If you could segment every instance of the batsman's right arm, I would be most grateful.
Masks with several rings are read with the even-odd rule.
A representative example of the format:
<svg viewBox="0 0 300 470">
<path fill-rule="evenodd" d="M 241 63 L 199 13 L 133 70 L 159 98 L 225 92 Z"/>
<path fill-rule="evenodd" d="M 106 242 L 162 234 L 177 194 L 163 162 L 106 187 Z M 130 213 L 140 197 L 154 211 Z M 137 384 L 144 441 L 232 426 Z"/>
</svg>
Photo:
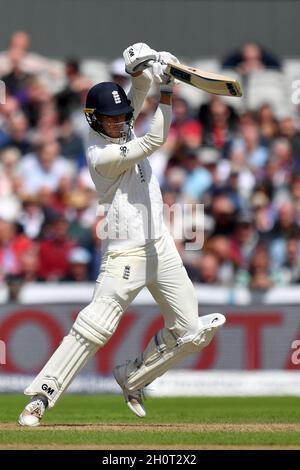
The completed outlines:
<svg viewBox="0 0 300 470">
<path fill-rule="evenodd" d="M 167 138 L 172 116 L 172 109 L 170 105 L 170 96 L 162 96 L 161 101 L 152 120 L 149 131 L 142 137 L 130 141 L 123 145 L 109 144 L 102 148 L 96 145 L 90 147 L 87 152 L 89 158 L 93 166 L 99 174 L 111 179 L 115 178 L 135 164 L 147 157 L 163 145 Z"/>
</svg>

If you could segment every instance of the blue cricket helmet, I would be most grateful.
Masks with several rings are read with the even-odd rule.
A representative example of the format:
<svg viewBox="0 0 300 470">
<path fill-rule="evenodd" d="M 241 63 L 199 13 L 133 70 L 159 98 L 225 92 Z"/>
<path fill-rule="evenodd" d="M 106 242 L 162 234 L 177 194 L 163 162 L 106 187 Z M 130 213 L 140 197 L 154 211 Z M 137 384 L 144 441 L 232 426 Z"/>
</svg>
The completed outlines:
<svg viewBox="0 0 300 470">
<path fill-rule="evenodd" d="M 134 110 L 125 92 L 121 86 L 113 82 L 104 82 L 97 84 L 90 89 L 87 95 L 86 102 L 86 107 L 83 109 L 88 123 L 94 131 L 107 138 L 109 137 L 104 131 L 101 123 L 100 123 L 98 118 L 102 115 L 109 116 L 115 116 L 125 114 L 125 124 L 127 128 L 123 133 L 124 137 L 121 139 L 128 139 L 131 131 L 133 119 L 133 112 Z"/>
<path fill-rule="evenodd" d="M 115 83 L 111 82 L 104 82 L 97 84 L 90 89 L 87 95 L 85 112 L 92 110 L 101 115 L 115 116 L 116 115 L 133 113 L 133 109 L 131 106 L 131 101 L 127 97 L 125 92 L 121 86 Z"/>
</svg>

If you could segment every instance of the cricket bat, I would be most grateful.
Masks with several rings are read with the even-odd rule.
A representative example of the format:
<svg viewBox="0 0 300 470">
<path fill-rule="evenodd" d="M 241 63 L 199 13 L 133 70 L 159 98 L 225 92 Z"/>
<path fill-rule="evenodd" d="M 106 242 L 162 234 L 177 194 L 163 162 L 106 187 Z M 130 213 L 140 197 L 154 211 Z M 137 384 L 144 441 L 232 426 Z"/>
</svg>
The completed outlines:
<svg viewBox="0 0 300 470">
<path fill-rule="evenodd" d="M 209 93 L 227 96 L 242 97 L 242 90 L 238 81 L 227 76 L 203 71 L 199 69 L 180 64 L 170 62 L 165 73 L 172 75 L 175 79 L 203 90 Z"/>
</svg>

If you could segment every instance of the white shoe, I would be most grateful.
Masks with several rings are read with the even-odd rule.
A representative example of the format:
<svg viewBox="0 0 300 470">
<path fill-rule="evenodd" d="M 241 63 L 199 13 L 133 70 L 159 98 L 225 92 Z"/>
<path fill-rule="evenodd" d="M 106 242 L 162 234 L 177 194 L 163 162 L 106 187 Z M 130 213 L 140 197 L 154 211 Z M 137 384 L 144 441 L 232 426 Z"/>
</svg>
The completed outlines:
<svg viewBox="0 0 300 470">
<path fill-rule="evenodd" d="M 126 372 L 128 365 L 130 361 L 125 364 L 121 365 L 115 367 L 113 371 L 114 376 L 117 382 L 121 388 L 126 402 L 129 408 L 136 416 L 141 417 L 146 417 L 146 412 L 143 403 L 143 389 L 140 389 L 132 391 L 128 391 L 124 385 L 126 378 Z"/>
<path fill-rule="evenodd" d="M 46 409 L 48 405 L 48 401 L 46 397 L 41 395 L 37 395 L 32 397 L 31 401 L 28 403 L 23 411 L 20 415 L 18 421 L 20 425 L 25 426 L 34 427 L 39 426 L 41 420 Z"/>
</svg>

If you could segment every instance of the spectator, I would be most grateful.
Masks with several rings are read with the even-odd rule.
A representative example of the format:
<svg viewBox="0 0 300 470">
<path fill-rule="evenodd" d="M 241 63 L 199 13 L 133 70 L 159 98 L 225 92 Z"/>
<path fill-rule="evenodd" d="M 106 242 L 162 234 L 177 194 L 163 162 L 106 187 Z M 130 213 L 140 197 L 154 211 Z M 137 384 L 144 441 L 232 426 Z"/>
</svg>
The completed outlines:
<svg viewBox="0 0 300 470">
<path fill-rule="evenodd" d="M 291 201 L 286 201 L 281 203 L 278 209 L 278 217 L 272 230 L 270 234 L 271 238 L 270 250 L 273 260 L 274 264 L 278 266 L 282 265 L 285 259 L 286 255 L 286 243 L 289 238 L 299 238 L 300 234 L 300 229 L 299 225 L 296 220 L 296 213 L 294 205 Z"/>
<path fill-rule="evenodd" d="M 42 236 L 40 243 L 40 267 L 39 274 L 44 280 L 51 281 L 57 281 L 63 279 L 68 275 L 69 263 L 69 253 L 75 245 L 67 236 L 69 225 L 66 219 L 58 214 L 54 214 L 51 220 L 47 222 L 46 229 Z"/>
<path fill-rule="evenodd" d="M 293 155 L 295 158 L 295 162 L 297 170 L 300 170 L 300 134 L 299 130 L 297 130 L 294 119 L 291 117 L 284 117 L 279 123 L 279 129 L 280 135 L 289 141 L 291 146 Z"/>
<path fill-rule="evenodd" d="M 260 130 L 261 136 L 265 139 L 267 144 L 274 138 L 278 135 L 279 128 L 277 120 L 274 115 L 274 112 L 270 104 L 263 104 L 259 109 L 257 115 L 257 120 Z"/>
<path fill-rule="evenodd" d="M 8 94 L 7 93 L 5 105 L 0 104 L 0 148 L 5 147 L 6 143 L 7 145 L 8 137 L 7 129 L 8 127 L 8 119 L 14 114 L 20 111 L 20 107 L 18 101 L 12 96 Z"/>
<path fill-rule="evenodd" d="M 39 275 L 40 262 L 39 255 L 38 246 L 32 246 L 31 248 L 23 252 L 20 258 L 20 272 L 18 277 L 23 283 L 30 282 L 39 282 L 43 280 Z"/>
<path fill-rule="evenodd" d="M 226 57 L 222 65 L 225 68 L 235 68 L 242 73 L 245 74 L 253 72 L 267 68 L 271 68 L 280 69 L 281 65 L 279 60 L 274 56 L 268 52 L 262 47 L 255 43 L 246 43 L 240 50 L 233 53 Z"/>
<path fill-rule="evenodd" d="M 9 222 L 3 219 L 0 219 L 0 281 L 4 280 L 6 276 L 19 274 L 21 269 L 20 264 L 20 258 L 25 251 L 32 247 L 32 243 L 27 237 L 22 234 L 18 234 L 16 224 L 12 222 Z"/>
<path fill-rule="evenodd" d="M 208 241 L 205 246 L 208 251 L 210 251 L 216 255 L 220 263 L 218 273 L 218 279 L 221 284 L 229 286 L 233 284 L 236 264 L 235 254 L 232 249 L 232 244 L 230 239 L 224 236 L 215 236 Z"/>
<path fill-rule="evenodd" d="M 188 104 L 183 98 L 177 98 L 173 105 L 173 121 L 170 128 L 166 144 L 164 145 L 164 149 L 171 155 L 177 155 L 178 150 L 180 154 L 180 149 L 184 147 L 188 147 L 191 149 L 196 149 L 201 145 L 202 139 L 202 127 L 198 121 L 192 118 Z"/>
<path fill-rule="evenodd" d="M 56 95 L 57 106 L 60 118 L 63 122 L 67 118 L 69 118 L 74 111 L 81 107 L 83 101 L 82 96 L 92 85 L 89 79 L 83 76 L 80 72 L 79 60 L 71 58 L 73 59 L 67 59 L 65 65 L 67 83 L 64 89 Z"/>
<path fill-rule="evenodd" d="M 270 242 L 271 238 L 270 234 L 275 222 L 275 211 L 271 203 L 271 200 L 268 194 L 265 192 L 263 187 L 256 190 L 253 194 L 251 200 L 251 205 L 253 209 L 254 215 L 255 227 L 260 240 L 267 242 Z"/>
<path fill-rule="evenodd" d="M 237 152 L 242 152 L 244 155 L 247 162 L 253 170 L 254 174 L 258 177 L 262 174 L 262 170 L 266 165 L 269 155 L 267 147 L 261 144 L 259 127 L 255 124 L 248 123 L 240 125 L 240 137 L 233 141 L 231 158 Z"/>
<path fill-rule="evenodd" d="M 21 162 L 19 175 L 23 182 L 22 192 L 25 194 L 36 194 L 43 188 L 49 188 L 52 192 L 58 189 L 60 181 L 63 176 L 71 175 L 73 170 L 69 163 L 63 157 L 59 155 L 59 146 L 55 141 L 50 143 L 42 143 L 37 150 L 37 152 L 32 154 L 26 155 Z"/>
<path fill-rule="evenodd" d="M 249 287 L 253 289 L 262 290 L 266 290 L 272 287 L 279 282 L 279 277 L 277 272 L 273 272 L 270 266 L 270 257 L 268 251 L 266 247 L 262 245 L 257 247 L 254 253 L 250 263 L 250 267 L 249 272 L 250 276 L 249 281 Z"/>
<path fill-rule="evenodd" d="M 213 252 L 208 252 L 203 254 L 204 255 L 200 258 L 199 269 L 199 279 L 198 281 L 204 284 L 208 284 L 215 285 L 219 284 L 219 277 L 218 279 L 220 264 L 218 258 Z"/>
<path fill-rule="evenodd" d="M 32 151 L 32 146 L 30 141 L 28 137 L 28 121 L 24 113 L 19 111 L 9 116 L 7 120 L 7 128 L 5 132 L 4 130 L 0 142 L 0 148 L 15 147 L 24 155 Z"/>
<path fill-rule="evenodd" d="M 61 153 L 65 158 L 70 160 L 76 164 L 79 168 L 86 165 L 84 148 L 82 140 L 80 136 L 75 133 L 73 125 L 70 119 L 66 118 L 60 124 L 60 133 L 58 139 L 60 145 Z"/>
<path fill-rule="evenodd" d="M 68 236 L 79 245 L 91 251 L 94 243 L 93 238 L 92 227 L 93 227 L 96 209 L 92 204 L 92 200 L 94 199 L 94 194 L 89 191 L 79 190 L 75 191 L 68 191 L 65 201 L 66 205 L 66 213 L 68 217 L 69 223 Z M 91 211 L 91 207 L 94 209 Z"/>
<path fill-rule="evenodd" d="M 175 201 L 176 203 L 176 197 L 180 197 L 182 190 L 182 188 L 185 182 L 186 176 L 186 172 L 182 167 L 178 166 L 173 166 L 167 171 L 165 177 L 164 192 L 167 192 L 174 193 Z"/>
<path fill-rule="evenodd" d="M 217 235 L 232 236 L 234 232 L 236 223 L 236 218 L 235 209 L 234 205 L 229 197 L 225 195 L 220 194 L 213 199 L 212 203 L 212 207 L 211 214 L 215 222 L 214 232 L 213 230 L 212 236 Z"/>
<path fill-rule="evenodd" d="M 218 95 L 212 95 L 208 104 L 202 105 L 199 110 L 198 115 L 199 120 L 204 129 L 203 136 L 203 144 L 207 146 L 213 146 L 220 150 L 223 150 L 225 156 L 227 156 L 228 147 L 235 134 L 237 118 L 236 114 L 233 108 L 224 103 Z"/>
<path fill-rule="evenodd" d="M 67 276 L 62 281 L 69 282 L 85 282 L 89 281 L 89 264 L 91 260 L 91 256 L 89 252 L 85 249 L 81 247 L 75 247 L 70 251 L 68 260 L 69 262 L 69 272 Z"/>
<path fill-rule="evenodd" d="M 50 98 L 40 105 L 38 113 L 38 119 L 36 124 L 36 128 L 32 138 L 35 143 L 39 143 L 41 141 L 50 143 L 58 140 L 60 130 L 59 125 L 58 118 L 58 114 L 54 102 L 51 96 Z"/>
<path fill-rule="evenodd" d="M 249 198 L 255 184 L 255 180 L 251 172 L 247 167 L 239 169 L 239 166 L 232 165 L 230 171 L 228 179 L 227 186 L 225 183 L 224 193 L 228 195 L 232 201 L 234 205 L 237 212 L 240 212 L 249 209 Z"/>
<path fill-rule="evenodd" d="M 29 238 L 33 240 L 37 239 L 39 237 L 43 224 L 45 220 L 45 216 L 40 204 L 38 195 L 27 195 L 23 200 L 23 209 L 20 215 L 19 219 L 19 223 L 25 235 Z"/>
<path fill-rule="evenodd" d="M 271 154 L 268 167 L 267 168 L 269 179 L 270 179 L 275 190 L 286 189 L 290 185 L 294 168 L 294 162 L 292 152 L 292 148 L 289 140 L 285 138 L 278 138 L 273 141 L 271 150 Z"/>
<path fill-rule="evenodd" d="M 46 85 L 39 78 L 35 76 L 31 76 L 27 81 L 26 92 L 26 97 L 22 104 L 22 109 L 26 116 L 29 122 L 30 127 L 33 128 L 37 127 L 42 111 L 42 106 L 50 102 L 52 98 L 50 92 Z"/>
<path fill-rule="evenodd" d="M 20 153 L 17 148 L 7 148 L 0 153 L 0 196 L 2 200 L 2 198 L 14 196 L 19 190 L 21 183 L 20 179 L 18 176 L 18 166 L 20 157 Z"/>
<path fill-rule="evenodd" d="M 199 196 L 201 200 L 207 207 L 211 205 L 212 199 L 217 195 L 221 193 L 226 195 L 227 193 L 220 169 L 222 165 L 221 156 L 220 152 L 217 149 L 203 146 L 198 150 L 197 155 L 198 159 L 201 163 L 202 171 L 204 170 L 209 173 L 209 178 L 207 181 L 207 188 L 204 188 Z"/>
<path fill-rule="evenodd" d="M 300 221 L 300 175 L 299 173 L 295 173 L 292 178 L 291 187 L 291 195 L 294 207 L 295 207 L 295 217 L 298 222 Z"/>
<path fill-rule="evenodd" d="M 295 214 L 295 207 L 291 201 L 287 201 L 280 204 L 278 211 L 278 219 L 273 229 L 272 234 L 273 237 L 282 237 L 286 238 L 294 235 L 298 235 L 299 231 L 299 226 L 296 221 Z"/>
<path fill-rule="evenodd" d="M 201 150 L 198 158 L 195 152 L 187 150 L 187 155 L 185 159 L 185 165 L 187 172 L 185 182 L 182 191 L 187 200 L 193 201 L 200 200 L 203 195 L 211 186 L 213 181 L 212 176 L 209 170 L 205 166 L 201 164 L 201 157 L 203 161 Z"/>
<path fill-rule="evenodd" d="M 246 212 L 242 213 L 237 217 L 235 230 L 234 235 L 232 241 L 232 249 L 234 253 L 234 257 L 236 261 L 240 271 L 240 275 L 242 276 L 244 272 L 247 272 L 249 268 L 251 258 L 257 246 L 259 241 L 259 237 L 254 225 L 254 220 L 252 214 Z"/>
<path fill-rule="evenodd" d="M 291 238 L 287 240 L 286 249 L 286 259 L 282 266 L 280 270 L 280 278 L 282 283 L 287 285 L 300 282 L 300 261 L 299 242 L 299 238 Z"/>
<path fill-rule="evenodd" d="M 5 84 L 7 92 L 13 96 L 22 104 L 25 98 L 26 94 L 26 85 L 27 81 L 30 77 L 30 75 L 22 70 L 22 63 L 23 55 L 22 50 L 16 49 L 11 52 L 10 60 L 11 62 L 11 70 L 6 74 L 2 76 L 2 80 Z"/>
<path fill-rule="evenodd" d="M 0 52 L 0 76 L 10 73 L 12 69 L 12 63 L 16 55 L 20 56 L 21 62 L 20 67 L 21 71 L 31 74 L 39 74 L 47 72 L 55 76 L 55 69 L 50 60 L 30 51 L 30 38 L 28 33 L 24 31 L 16 31 L 11 36 L 9 45 L 7 51 Z"/>
</svg>

